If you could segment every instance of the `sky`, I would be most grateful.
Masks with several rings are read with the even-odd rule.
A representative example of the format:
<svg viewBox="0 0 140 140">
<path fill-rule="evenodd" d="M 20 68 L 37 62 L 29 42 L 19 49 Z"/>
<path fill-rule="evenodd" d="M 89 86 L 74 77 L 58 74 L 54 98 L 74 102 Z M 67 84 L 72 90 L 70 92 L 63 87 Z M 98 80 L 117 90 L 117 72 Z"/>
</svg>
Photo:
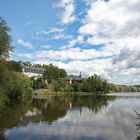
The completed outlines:
<svg viewBox="0 0 140 140">
<path fill-rule="evenodd" d="M 4 0 L 0 0 L 0 16 L 4 18 L 11 29 L 12 43 L 14 47 L 14 53 L 11 55 L 10 59 L 18 61 L 20 60 L 25 61 L 29 61 L 32 63 L 49 64 L 51 63 L 61 68 L 64 68 L 68 73 L 77 75 L 81 72 L 83 76 L 90 76 L 95 73 L 100 75 L 107 80 L 116 84 L 140 84 L 140 0 L 69 0 Z"/>
</svg>

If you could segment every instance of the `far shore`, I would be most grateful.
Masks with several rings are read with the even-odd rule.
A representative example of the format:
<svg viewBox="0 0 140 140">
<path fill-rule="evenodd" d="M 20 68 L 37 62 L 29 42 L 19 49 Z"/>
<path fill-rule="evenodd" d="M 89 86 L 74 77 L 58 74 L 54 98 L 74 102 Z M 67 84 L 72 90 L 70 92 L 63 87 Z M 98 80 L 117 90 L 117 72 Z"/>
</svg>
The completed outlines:
<svg viewBox="0 0 140 140">
<path fill-rule="evenodd" d="M 52 92 L 47 89 L 37 89 L 39 90 L 35 90 L 34 89 L 32 98 L 35 99 L 47 99 L 48 97 L 59 96 L 63 97 L 64 96 L 78 95 L 79 96 L 88 96 L 86 95 L 91 96 L 98 96 L 96 95 L 101 96 L 105 96 L 107 95 L 112 96 L 116 95 L 119 96 L 117 95 L 121 96 L 125 95 L 129 96 L 133 95 L 132 96 L 135 94 L 140 94 L 140 92 L 118 92 L 112 93 L 114 92 L 107 93 L 103 93 L 97 92 L 99 93 L 89 92 L 58 92 L 60 91 L 56 92 Z"/>
</svg>

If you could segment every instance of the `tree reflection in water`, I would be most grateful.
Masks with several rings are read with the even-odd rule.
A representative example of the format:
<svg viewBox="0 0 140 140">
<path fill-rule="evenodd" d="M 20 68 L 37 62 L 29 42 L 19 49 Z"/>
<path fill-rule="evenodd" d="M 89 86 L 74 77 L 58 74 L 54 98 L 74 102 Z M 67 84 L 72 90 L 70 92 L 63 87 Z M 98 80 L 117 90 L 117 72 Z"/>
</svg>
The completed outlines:
<svg viewBox="0 0 140 140">
<path fill-rule="evenodd" d="M 5 129 L 11 128 L 15 126 L 25 126 L 32 122 L 34 123 L 38 123 L 43 122 L 47 123 L 51 125 L 52 123 L 60 118 L 62 118 L 66 115 L 68 111 L 73 110 L 79 110 L 80 115 L 82 112 L 82 108 L 85 107 L 89 109 L 93 112 L 96 113 L 101 111 L 104 106 L 105 108 L 108 104 L 110 100 L 111 101 L 115 100 L 116 97 L 114 95 L 113 97 L 109 96 L 83 96 L 75 95 L 73 96 L 66 97 L 62 96 L 48 97 L 48 99 L 42 99 L 44 100 L 37 99 L 33 99 L 33 101 L 19 104 L 15 103 L 16 104 L 11 105 L 1 114 L 0 119 L 0 129 L 4 130 Z M 4 135 L 1 131 L 0 136 L 0 140 L 1 140 L 3 136 L 4 139 Z"/>
<path fill-rule="evenodd" d="M 39 111 L 40 109 L 42 116 L 42 121 L 46 122 L 50 124 L 54 121 L 65 116 L 68 110 L 75 110 L 75 109 L 79 110 L 80 115 L 82 112 L 82 108 L 85 107 L 86 107 L 91 110 L 95 113 L 101 111 L 102 107 L 107 107 L 109 101 L 114 100 L 115 100 L 116 97 L 100 96 L 82 96 L 74 95 L 76 96 L 66 97 L 51 97 L 45 100 L 36 100 L 38 99 L 33 100 L 32 107 L 37 109 Z"/>
<path fill-rule="evenodd" d="M 4 131 L 0 131 L 0 140 L 7 140 L 6 135 L 5 137 Z"/>
</svg>

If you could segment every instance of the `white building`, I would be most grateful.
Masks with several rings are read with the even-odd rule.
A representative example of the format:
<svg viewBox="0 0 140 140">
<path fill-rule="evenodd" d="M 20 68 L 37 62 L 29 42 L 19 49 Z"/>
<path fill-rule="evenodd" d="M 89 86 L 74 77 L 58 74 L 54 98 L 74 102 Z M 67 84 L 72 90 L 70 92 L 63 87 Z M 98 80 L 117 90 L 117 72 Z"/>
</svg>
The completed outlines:
<svg viewBox="0 0 140 140">
<path fill-rule="evenodd" d="M 22 67 L 22 71 L 26 76 L 31 77 L 35 77 L 33 76 L 38 77 L 42 77 L 45 71 L 45 69 L 31 66 L 27 66 L 23 65 Z"/>
</svg>

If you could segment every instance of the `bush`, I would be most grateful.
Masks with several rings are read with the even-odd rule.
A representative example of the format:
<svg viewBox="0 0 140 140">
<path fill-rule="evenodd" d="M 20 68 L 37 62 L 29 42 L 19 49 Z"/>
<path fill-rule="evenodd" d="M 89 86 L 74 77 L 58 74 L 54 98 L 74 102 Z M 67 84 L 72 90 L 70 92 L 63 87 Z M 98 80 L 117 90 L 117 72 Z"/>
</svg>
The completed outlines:
<svg viewBox="0 0 140 140">
<path fill-rule="evenodd" d="M 4 93 L 3 89 L 0 87 L 0 111 L 4 109 L 5 105 L 8 100 L 8 98 Z"/>
<path fill-rule="evenodd" d="M 13 88 L 13 89 L 10 94 L 10 98 L 18 99 L 19 100 L 23 100 L 31 96 L 32 87 L 31 89 L 32 84 L 29 78 L 23 74 L 22 73 L 14 72 L 13 73 L 13 78 L 14 76 L 13 83 L 14 81 Z"/>
</svg>

